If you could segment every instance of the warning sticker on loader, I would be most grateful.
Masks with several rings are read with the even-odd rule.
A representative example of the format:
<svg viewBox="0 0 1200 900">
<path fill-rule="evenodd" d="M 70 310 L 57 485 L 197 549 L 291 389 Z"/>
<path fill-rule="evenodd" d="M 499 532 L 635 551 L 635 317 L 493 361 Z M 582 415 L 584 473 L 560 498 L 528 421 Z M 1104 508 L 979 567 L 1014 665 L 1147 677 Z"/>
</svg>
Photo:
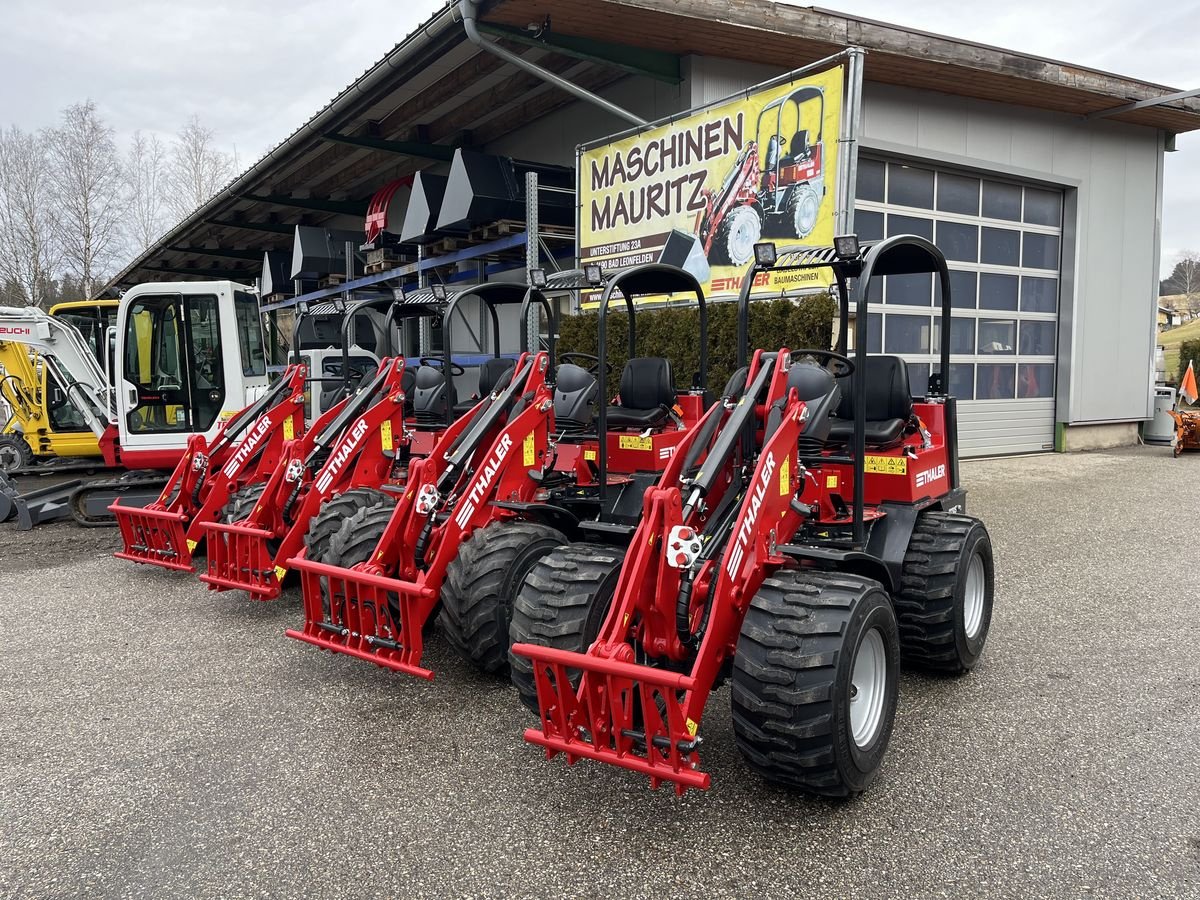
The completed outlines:
<svg viewBox="0 0 1200 900">
<path fill-rule="evenodd" d="M 389 451 L 393 449 L 392 445 L 393 441 L 392 424 L 390 420 L 385 420 L 380 424 L 381 443 L 384 451 Z"/>
<path fill-rule="evenodd" d="M 897 475 L 907 475 L 907 457 L 876 456 L 866 455 L 864 463 L 864 471 L 868 473 Z"/>
<path fill-rule="evenodd" d="M 634 435 L 624 435 L 619 437 L 618 445 L 620 449 L 635 450 L 643 450 L 647 451 L 653 449 L 653 441 L 651 437 L 645 437 Z"/>
<path fill-rule="evenodd" d="M 293 440 L 295 435 L 293 419 L 291 416 L 287 416 L 284 420 L 283 425 L 283 435 L 285 440 Z"/>
<path fill-rule="evenodd" d="M 523 466 L 528 467 L 533 466 L 536 461 L 536 454 L 535 435 L 531 431 L 525 438 L 523 442 Z"/>
<path fill-rule="evenodd" d="M 736 295 L 758 241 L 830 247 L 834 236 L 838 174 L 854 144 L 840 144 L 847 67 L 839 65 L 718 102 L 664 124 L 646 127 L 629 137 L 582 147 L 578 157 L 579 257 L 585 263 L 600 263 L 605 270 L 644 263 L 665 262 L 692 272 L 709 298 Z M 763 274 L 754 293 L 779 295 L 782 290 L 824 289 L 833 281 L 830 271 L 817 269 Z M 667 298 L 643 298 L 640 303 Z"/>
</svg>

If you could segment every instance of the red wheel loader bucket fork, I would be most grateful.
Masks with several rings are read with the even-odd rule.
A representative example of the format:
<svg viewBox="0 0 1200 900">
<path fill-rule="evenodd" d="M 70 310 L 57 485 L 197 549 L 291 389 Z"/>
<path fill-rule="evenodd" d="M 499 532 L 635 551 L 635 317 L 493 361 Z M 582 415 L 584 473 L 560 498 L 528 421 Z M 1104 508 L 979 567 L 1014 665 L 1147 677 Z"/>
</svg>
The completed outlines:
<svg viewBox="0 0 1200 900">
<path fill-rule="evenodd" d="M 286 570 L 283 561 L 302 547 L 308 525 L 324 500 L 353 486 L 383 486 L 392 472 L 404 434 L 403 357 L 383 359 L 376 374 L 355 397 L 344 398 L 320 416 L 304 437 L 291 444 L 267 481 L 260 499 L 248 517 L 233 523 L 206 522 L 207 571 L 199 576 L 213 591 L 239 590 L 248 592 L 253 600 L 277 599 Z"/>
<path fill-rule="evenodd" d="M 278 382 L 258 401 L 231 417 L 208 446 L 203 435 L 193 435 L 184 454 L 156 502 L 144 508 L 127 507 L 118 502 L 109 507 L 120 529 L 124 548 L 114 555 L 118 558 L 180 571 L 194 571 L 192 554 L 204 536 L 204 527 L 215 519 L 236 489 L 266 480 L 278 465 L 289 442 L 304 434 L 304 392 L 308 369 L 302 365 L 292 365 L 283 374 Z"/>
<path fill-rule="evenodd" d="M 419 583 L 402 581 L 361 570 L 353 570 L 297 559 L 292 562 L 300 570 L 305 610 L 305 628 L 300 631 L 289 629 L 286 635 L 335 653 L 343 653 L 383 667 L 430 680 L 435 673 L 419 665 L 423 652 L 422 628 L 436 605 L 438 595 L 436 591 Z"/>
<path fill-rule="evenodd" d="M 332 652 L 346 654 L 395 671 L 430 679 L 434 673 L 420 665 L 423 650 L 422 631 L 436 607 L 447 568 L 464 540 L 478 527 L 515 514 L 490 502 L 497 499 L 520 504 L 532 500 L 540 485 L 530 470 L 536 460 L 544 460 L 553 424 L 552 395 L 545 381 L 548 354 L 522 354 L 510 384 L 493 399 L 487 399 L 444 434 L 429 457 L 412 463 L 405 493 L 401 496 L 369 560 L 346 568 L 296 557 L 286 563 L 301 573 L 305 620 L 302 630 L 288 630 L 286 635 Z M 528 402 L 513 416 L 516 402 L 523 398 Z"/>
</svg>

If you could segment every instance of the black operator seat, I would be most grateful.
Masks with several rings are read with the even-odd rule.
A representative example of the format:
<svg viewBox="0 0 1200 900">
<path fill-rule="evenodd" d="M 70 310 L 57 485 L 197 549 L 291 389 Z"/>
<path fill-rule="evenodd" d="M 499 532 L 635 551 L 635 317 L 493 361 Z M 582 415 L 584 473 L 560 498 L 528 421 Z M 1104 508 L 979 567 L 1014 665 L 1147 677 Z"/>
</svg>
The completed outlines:
<svg viewBox="0 0 1200 900">
<path fill-rule="evenodd" d="M 562 433 L 571 434 L 583 432 L 591 427 L 594 418 L 598 386 L 596 378 L 585 368 L 571 364 L 562 364 L 557 369 L 553 400 L 556 429 Z"/>
<path fill-rule="evenodd" d="M 467 400 L 457 403 L 454 408 L 455 414 L 460 416 L 470 411 L 477 402 L 494 391 L 502 390 L 507 386 L 515 371 L 515 360 L 501 357 L 486 359 L 479 367 L 477 392 Z"/>
<path fill-rule="evenodd" d="M 405 395 L 404 410 L 404 414 L 412 414 L 413 410 L 413 400 L 416 376 L 416 369 L 406 365 L 401 376 L 401 390 Z"/>
<path fill-rule="evenodd" d="M 607 407 L 607 427 L 645 430 L 662 426 L 669 418 L 678 398 L 669 360 L 658 357 L 631 358 L 626 364 L 622 373 L 618 397 L 620 405 Z"/>
<path fill-rule="evenodd" d="M 866 356 L 864 377 L 866 410 L 865 443 L 873 447 L 888 447 L 902 440 L 905 427 L 912 418 L 913 406 L 906 363 L 900 357 L 884 355 Z M 853 394 L 853 374 L 843 379 L 846 387 L 830 430 L 829 440 L 847 444 L 853 441 L 855 402 Z"/>
<path fill-rule="evenodd" d="M 765 435 L 769 436 L 780 426 L 788 395 L 795 388 L 799 399 L 805 403 L 809 415 L 801 431 L 802 450 L 818 452 L 829 437 L 833 421 L 832 416 L 841 399 L 841 390 L 833 374 L 826 368 L 814 362 L 795 362 L 789 369 L 786 383 L 787 393 L 773 403 L 767 417 Z"/>
<path fill-rule="evenodd" d="M 412 394 L 414 418 L 418 424 L 432 425 L 443 424 L 446 420 L 447 406 L 455 402 L 451 399 L 452 387 L 448 382 L 446 375 L 436 366 L 422 365 L 416 370 Z"/>
</svg>

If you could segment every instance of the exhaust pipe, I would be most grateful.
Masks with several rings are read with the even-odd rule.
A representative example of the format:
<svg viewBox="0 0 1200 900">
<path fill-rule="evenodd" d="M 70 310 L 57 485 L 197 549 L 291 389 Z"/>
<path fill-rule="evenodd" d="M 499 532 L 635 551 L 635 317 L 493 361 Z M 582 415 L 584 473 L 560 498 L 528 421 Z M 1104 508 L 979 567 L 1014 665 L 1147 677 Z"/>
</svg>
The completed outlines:
<svg viewBox="0 0 1200 900">
<path fill-rule="evenodd" d="M 458 0 L 457 9 L 462 19 L 465 33 L 469 41 L 484 50 L 550 84 L 570 93 L 583 101 L 591 103 L 636 126 L 641 127 L 648 124 L 645 120 L 615 104 L 547 70 L 512 53 L 492 42 L 484 39 L 477 29 L 478 0 Z"/>
</svg>

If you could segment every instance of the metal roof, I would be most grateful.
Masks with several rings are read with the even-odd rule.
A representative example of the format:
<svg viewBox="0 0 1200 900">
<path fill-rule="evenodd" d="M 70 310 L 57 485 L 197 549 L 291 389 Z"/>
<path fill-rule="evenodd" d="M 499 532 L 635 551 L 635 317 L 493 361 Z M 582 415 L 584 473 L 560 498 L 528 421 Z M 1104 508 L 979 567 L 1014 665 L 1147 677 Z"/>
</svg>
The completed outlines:
<svg viewBox="0 0 1200 900">
<path fill-rule="evenodd" d="M 347 224 L 365 213 L 368 199 L 381 185 L 447 159 L 456 145 L 484 146 L 575 101 L 573 97 L 469 44 L 450 4 L 409 35 L 306 122 L 115 276 L 110 287 L 183 277 L 253 281 L 259 274 L 263 250 L 290 248 L 295 225 Z M 600 90 L 634 72 L 678 82 L 682 56 L 697 53 L 766 63 L 789 69 L 854 44 L 867 48 L 865 79 L 1084 116 L 1170 93 L 1176 89 L 1063 63 L 823 10 L 752 0 L 493 0 L 485 5 L 481 26 L 508 48 L 590 90 Z M 1111 120 L 1180 132 L 1200 128 L 1200 99 L 1192 98 L 1115 114 Z M 540 42 L 524 30 L 552 15 L 552 27 Z"/>
</svg>

